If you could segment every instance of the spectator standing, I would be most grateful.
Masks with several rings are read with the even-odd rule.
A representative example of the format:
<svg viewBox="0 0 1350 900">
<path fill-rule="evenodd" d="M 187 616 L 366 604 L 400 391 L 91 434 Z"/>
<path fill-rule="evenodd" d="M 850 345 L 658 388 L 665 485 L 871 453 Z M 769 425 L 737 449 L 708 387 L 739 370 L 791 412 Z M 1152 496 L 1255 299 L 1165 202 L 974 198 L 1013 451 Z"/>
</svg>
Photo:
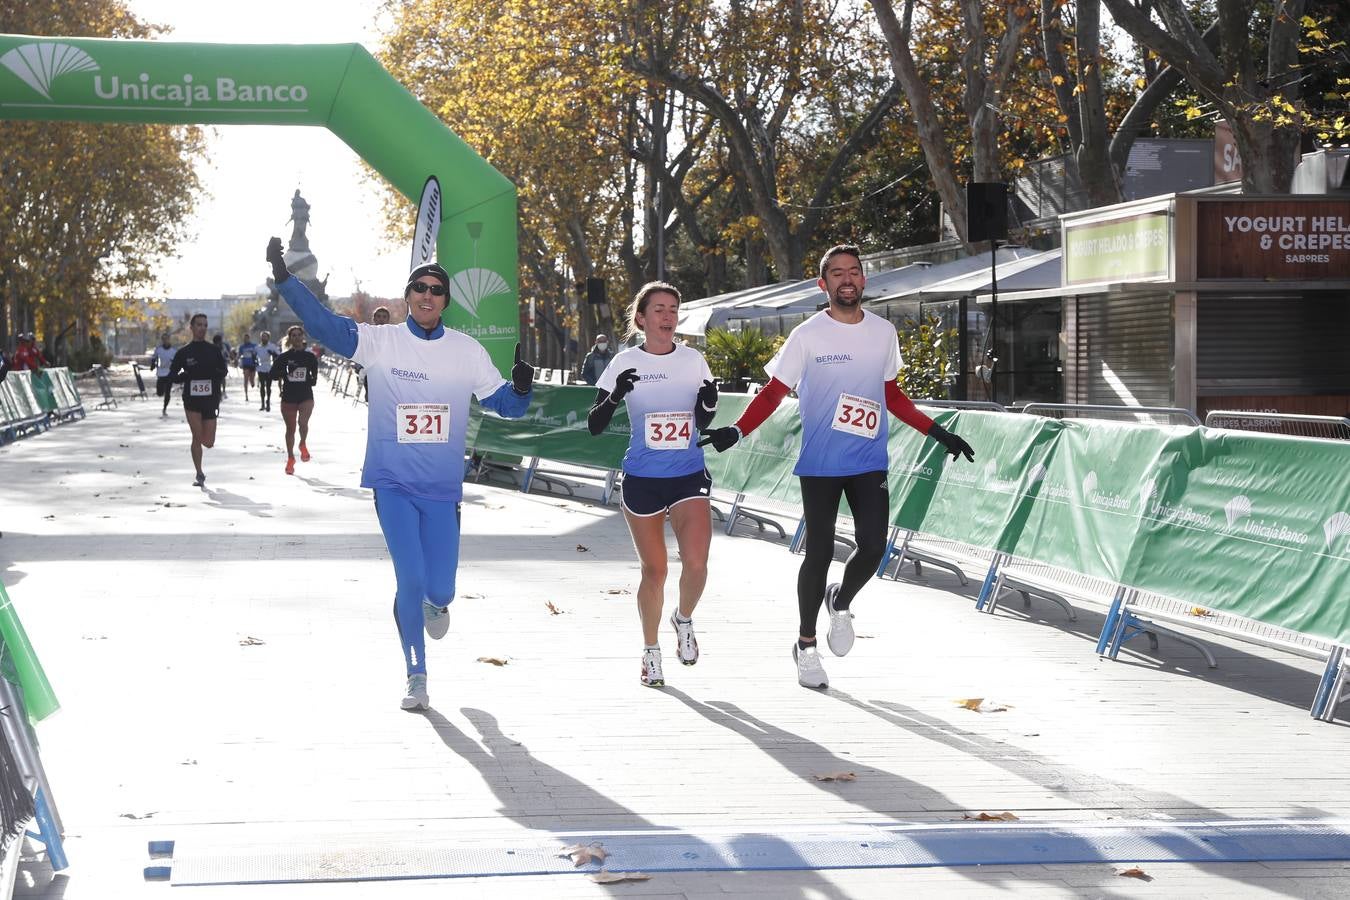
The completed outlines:
<svg viewBox="0 0 1350 900">
<path fill-rule="evenodd" d="M 589 385 L 596 385 L 605 369 L 613 358 L 613 353 L 611 352 L 608 335 L 602 334 L 595 339 L 594 345 L 584 358 L 581 373 L 582 380 Z"/>
</svg>

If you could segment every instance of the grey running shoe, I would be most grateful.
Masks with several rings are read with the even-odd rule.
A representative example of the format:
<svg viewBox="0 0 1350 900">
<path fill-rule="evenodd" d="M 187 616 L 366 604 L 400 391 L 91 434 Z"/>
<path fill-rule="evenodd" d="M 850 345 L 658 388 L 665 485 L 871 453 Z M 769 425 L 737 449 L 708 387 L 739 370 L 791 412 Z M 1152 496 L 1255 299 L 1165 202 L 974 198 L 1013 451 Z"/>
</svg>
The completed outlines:
<svg viewBox="0 0 1350 900">
<path fill-rule="evenodd" d="M 408 675 L 406 691 L 401 703 L 401 709 L 411 711 L 429 709 L 429 701 L 427 691 L 427 676 L 423 674 Z"/>
<path fill-rule="evenodd" d="M 828 688 L 828 678 L 821 662 L 816 646 L 812 645 L 802 650 L 794 640 L 792 651 L 793 657 L 797 667 L 799 685 L 810 688 Z"/>
<path fill-rule="evenodd" d="M 644 649 L 640 679 L 643 685 L 651 687 L 663 687 L 664 682 L 661 653 L 659 649 Z"/>
<path fill-rule="evenodd" d="M 670 620 L 677 637 L 677 654 L 680 661 L 683 665 L 692 666 L 698 661 L 699 655 L 698 643 L 693 630 L 692 621 L 682 623 L 677 617 L 677 612 L 673 611 Z"/>
<path fill-rule="evenodd" d="M 424 624 L 427 635 L 432 639 L 439 640 L 447 634 L 449 625 L 449 607 L 439 607 L 423 599 Z"/>
<path fill-rule="evenodd" d="M 829 614 L 829 628 L 827 636 L 827 643 L 834 656 L 844 656 L 850 651 L 854 643 L 855 635 L 852 621 L 854 617 L 849 609 L 836 609 L 835 604 L 841 585 L 836 583 L 828 586 L 825 597 L 825 604 Z"/>
</svg>

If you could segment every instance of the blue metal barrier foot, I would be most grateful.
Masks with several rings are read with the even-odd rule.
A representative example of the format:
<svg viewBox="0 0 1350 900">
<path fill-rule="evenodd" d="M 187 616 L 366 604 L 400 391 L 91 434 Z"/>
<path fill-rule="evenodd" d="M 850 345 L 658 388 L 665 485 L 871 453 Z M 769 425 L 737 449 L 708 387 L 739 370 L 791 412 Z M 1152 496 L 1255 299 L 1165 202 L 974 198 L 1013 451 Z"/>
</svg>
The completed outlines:
<svg viewBox="0 0 1350 900">
<path fill-rule="evenodd" d="M 68 868 L 68 861 L 65 855 L 62 841 L 43 790 L 39 788 L 35 795 L 35 814 L 39 827 L 39 833 L 34 837 L 44 844 L 48 860 L 54 872 L 58 872 Z"/>
<path fill-rule="evenodd" d="M 987 602 L 1001 564 L 1003 560 L 1003 554 L 996 553 L 993 558 L 989 569 L 986 575 L 975 605 L 976 611 L 983 611 Z"/>
</svg>

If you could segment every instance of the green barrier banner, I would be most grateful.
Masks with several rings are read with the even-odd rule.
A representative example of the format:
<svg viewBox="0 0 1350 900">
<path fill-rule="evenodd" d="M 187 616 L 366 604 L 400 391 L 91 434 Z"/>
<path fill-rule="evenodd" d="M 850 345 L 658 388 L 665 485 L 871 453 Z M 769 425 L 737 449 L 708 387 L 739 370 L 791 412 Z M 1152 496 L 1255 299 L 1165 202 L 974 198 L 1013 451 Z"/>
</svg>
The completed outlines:
<svg viewBox="0 0 1350 900">
<path fill-rule="evenodd" d="M 1328 640 L 1350 643 L 1350 605 L 1344 601 L 1350 578 L 1350 444 L 1255 434 L 1228 434 L 1196 429 L 1175 442 L 1175 461 L 1147 505 L 1125 579 L 1132 586 L 1185 600 L 1203 608 L 1223 610 Z"/>
<path fill-rule="evenodd" d="M 596 395 L 593 387 L 561 386 L 535 384 L 529 409 L 521 419 L 507 419 L 484 413 L 475 405 L 476 434 L 471 424 L 467 444 L 477 450 L 524 456 L 540 456 L 554 461 L 605 468 L 618 468 L 628 443 L 629 427 L 626 407 L 620 406 L 604 433 L 593 437 L 587 428 L 586 417 Z"/>
<path fill-rule="evenodd" d="M 719 454 L 710 446 L 705 448 L 705 459 L 716 488 L 782 503 L 797 505 L 801 502 L 799 480 L 791 473 L 800 450 L 802 430 L 795 399 L 783 399 L 779 407 L 762 425 L 728 451 Z M 720 398 L 714 428 L 735 422 L 753 398 L 748 395 L 727 395 Z"/>
<path fill-rule="evenodd" d="M 46 372 L 38 372 L 33 374 L 30 380 L 33 392 L 38 405 L 42 411 L 50 413 L 56 412 L 57 406 L 53 391 L 52 380 Z"/>
<path fill-rule="evenodd" d="M 962 437 L 976 449 L 976 463 L 952 459 L 939 443 L 901 424 L 893 423 L 889 440 L 891 497 L 895 524 L 990 549 L 1012 552 L 1022 535 L 1060 432 L 1059 424 L 1051 420 L 989 412 L 963 411 L 937 413 L 935 421 Z"/>
<path fill-rule="evenodd" d="M 10 372 L 6 380 L 10 385 L 11 389 L 10 396 L 14 404 L 18 419 L 25 420 L 40 417 L 42 413 L 32 387 L 31 372 L 26 370 Z"/>
<path fill-rule="evenodd" d="M 327 126 L 404 195 L 416 203 L 428 176 L 436 176 L 444 191 L 436 257 L 451 275 L 450 300 L 444 318 L 447 325 L 470 334 L 483 343 L 500 372 L 509 373 L 519 332 L 516 195 L 514 186 L 431 114 L 360 45 L 246 45 L 0 35 L 0 119 L 23 119 L 188 124 L 254 124 Z"/>
<path fill-rule="evenodd" d="M 0 584 L 0 664 L 0 677 L 4 677 L 2 671 L 11 665 L 22 693 L 28 715 L 35 722 L 46 718 L 59 709 L 59 704 L 42 667 L 5 589 Z"/>
<path fill-rule="evenodd" d="M 1166 429 L 1116 423 L 1042 420 L 1045 428 L 1059 428 L 1059 434 L 1044 469 L 1030 474 L 1039 484 L 1025 522 L 1010 552 L 1041 562 L 1064 567 L 1088 575 L 1120 582 L 1145 504 L 1165 485 L 1164 472 L 1171 460 L 1169 450 L 1176 434 L 1183 434 L 1190 429 Z"/>
</svg>

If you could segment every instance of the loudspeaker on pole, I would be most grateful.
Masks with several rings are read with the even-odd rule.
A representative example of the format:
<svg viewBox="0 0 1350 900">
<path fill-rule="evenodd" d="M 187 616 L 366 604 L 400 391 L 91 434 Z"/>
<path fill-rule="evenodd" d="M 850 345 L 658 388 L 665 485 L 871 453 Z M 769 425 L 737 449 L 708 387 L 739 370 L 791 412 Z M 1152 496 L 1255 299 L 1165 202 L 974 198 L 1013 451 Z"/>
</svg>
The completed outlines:
<svg viewBox="0 0 1350 900">
<path fill-rule="evenodd" d="M 606 282 L 603 278 L 588 277 L 585 282 L 587 302 L 590 304 L 603 304 L 607 302 L 606 291 Z"/>
<path fill-rule="evenodd" d="M 992 240 L 1006 241 L 1008 232 L 1007 219 L 1007 184 L 999 182 L 971 182 L 966 185 L 968 240 L 972 243 Z"/>
</svg>

